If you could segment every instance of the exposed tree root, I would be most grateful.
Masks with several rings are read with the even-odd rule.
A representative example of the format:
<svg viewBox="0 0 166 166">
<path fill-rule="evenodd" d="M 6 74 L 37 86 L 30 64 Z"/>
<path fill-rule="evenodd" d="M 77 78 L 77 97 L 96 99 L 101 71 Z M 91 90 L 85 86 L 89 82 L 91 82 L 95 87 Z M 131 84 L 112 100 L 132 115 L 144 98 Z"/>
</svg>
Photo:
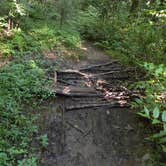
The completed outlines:
<svg viewBox="0 0 166 166">
<path fill-rule="evenodd" d="M 68 121 L 65 122 L 70 126 L 83 134 L 85 134 L 85 131 L 82 131 L 84 130 L 79 127 L 80 126 L 75 125 L 72 123 Z"/>
</svg>

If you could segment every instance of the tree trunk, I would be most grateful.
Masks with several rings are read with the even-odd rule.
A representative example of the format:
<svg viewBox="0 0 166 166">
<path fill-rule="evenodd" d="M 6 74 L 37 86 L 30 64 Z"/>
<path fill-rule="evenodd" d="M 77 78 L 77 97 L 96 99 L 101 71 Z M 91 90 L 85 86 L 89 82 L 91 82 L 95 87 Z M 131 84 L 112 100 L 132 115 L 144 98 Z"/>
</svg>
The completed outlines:
<svg viewBox="0 0 166 166">
<path fill-rule="evenodd" d="M 139 0 L 132 0 L 131 8 L 130 11 L 133 12 L 134 12 L 138 9 L 139 5 Z"/>
</svg>

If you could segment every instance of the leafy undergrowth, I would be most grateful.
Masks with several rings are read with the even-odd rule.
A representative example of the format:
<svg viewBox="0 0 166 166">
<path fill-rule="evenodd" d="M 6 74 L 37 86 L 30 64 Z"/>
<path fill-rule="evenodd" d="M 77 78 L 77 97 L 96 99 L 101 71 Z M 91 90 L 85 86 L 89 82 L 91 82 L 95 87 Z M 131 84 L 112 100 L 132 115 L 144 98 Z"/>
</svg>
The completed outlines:
<svg viewBox="0 0 166 166">
<path fill-rule="evenodd" d="M 81 39 L 78 31 L 65 21 L 63 21 L 63 25 L 60 25 L 60 17 L 57 12 L 57 6 L 52 2 L 45 3 L 33 1 L 31 2 L 26 2 L 8 1 L 6 0 L 1 3 L 0 10 L 0 58 L 10 57 L 13 60 L 0 68 L 0 147 L 0 166 L 15 166 L 13 165 L 24 166 L 37 165 L 37 159 L 33 152 L 34 150 L 30 145 L 34 135 L 37 131 L 36 118 L 36 113 L 32 115 L 31 109 L 35 110 L 37 104 L 38 104 L 43 100 L 53 95 L 53 93 L 47 88 L 50 84 L 45 75 L 44 56 L 45 52 L 51 53 L 56 51 L 54 50 L 60 50 L 61 52 L 65 52 L 65 50 L 79 49 Z M 47 138 L 45 135 L 40 138 L 41 144 L 45 147 L 47 144 Z M 72 52 L 69 57 L 73 57 Z M 37 55 L 43 55 L 38 58 Z"/>
<path fill-rule="evenodd" d="M 0 55 L 7 56 L 17 56 L 23 53 L 28 52 L 35 52 L 52 50 L 58 47 L 64 46 L 68 48 L 77 48 L 80 43 L 80 36 L 77 30 L 70 24 L 71 20 L 67 23 L 64 19 L 62 23 L 61 22 L 60 17 L 57 6 L 51 1 L 45 4 L 45 3 L 33 1 L 31 2 L 18 2 L 14 0 L 10 1 L 5 0 L 0 8 Z"/>
<path fill-rule="evenodd" d="M 128 3 L 121 2 L 117 2 L 117 5 L 114 13 L 109 12 L 111 13 L 106 20 L 101 17 L 102 14 L 97 5 L 97 8 L 95 3 L 84 11 L 80 12 L 78 24 L 78 28 L 81 34 L 86 38 L 95 42 L 100 46 L 108 51 L 112 55 L 117 58 L 132 64 L 137 65 L 141 63 L 147 62 L 156 63 L 154 64 L 166 63 L 165 55 L 166 43 L 165 29 L 163 28 L 165 24 L 166 19 L 165 10 L 164 6 L 162 7 L 156 5 L 155 7 L 147 7 L 141 10 L 134 16 L 132 14 L 129 10 Z M 156 19 L 155 21 L 153 20 L 154 16 Z M 104 9 L 108 7 L 106 5 Z M 116 53 L 116 55 L 113 54 Z"/>
<path fill-rule="evenodd" d="M 20 61 L 12 62 L 11 64 L 0 70 L 0 115 L 1 113 L 0 122 L 0 165 L 5 166 L 11 166 L 16 165 L 17 161 L 25 158 L 31 158 L 27 162 L 32 159 L 34 161 L 34 156 L 29 156 L 29 146 L 32 139 L 33 134 L 37 132 L 37 126 L 33 123 L 36 117 L 27 111 L 29 110 L 25 110 L 24 105 L 34 106 L 37 100 L 34 99 L 40 99 L 50 95 L 49 91 L 44 88 L 49 83 L 45 78 L 45 74 L 43 70 L 36 61 L 32 60 L 28 60 L 26 61 Z M 18 165 L 21 165 L 21 160 Z M 26 162 L 24 159 L 24 163 Z"/>
<path fill-rule="evenodd" d="M 44 23 L 46 25 L 40 25 L 38 22 L 36 26 L 32 27 L 28 31 L 24 31 L 20 29 L 16 29 L 11 31 L 11 36 L 3 36 L 0 41 L 0 51 L 2 55 L 7 56 L 16 56 L 23 53 L 28 52 L 35 52 L 52 50 L 58 48 L 56 47 L 61 47 L 65 45 L 66 47 L 71 48 L 77 48 L 78 45 L 79 47 L 80 39 L 79 34 L 75 31 L 70 29 L 68 30 L 64 28 L 65 29 L 59 29 L 57 24 L 48 25 Z"/>
<path fill-rule="evenodd" d="M 97 0 L 98 3 L 91 1 L 83 1 L 81 6 L 80 1 L 69 1 L 65 0 L 56 2 L 52 0 L 46 1 L 30 1 L 2 0 L 0 7 L 0 57 L 10 57 L 15 60 L 0 70 L 0 111 L 1 115 L 0 120 L 0 165 L 5 166 L 11 166 L 16 165 L 23 166 L 37 165 L 37 160 L 33 155 L 29 155 L 30 150 L 29 146 L 33 135 L 37 130 L 36 126 L 32 125 L 34 120 L 33 115 L 22 106 L 27 104 L 27 107 L 36 101 L 38 103 L 41 98 L 50 96 L 51 92 L 43 89 L 48 83 L 44 76 L 45 74 L 44 69 L 38 60 L 33 60 L 29 57 L 27 61 L 23 58 L 31 54 L 50 53 L 55 50 L 60 50 L 66 57 L 75 58 L 73 49 L 79 50 L 80 40 L 80 32 L 84 38 L 92 40 L 102 47 L 106 49 L 109 53 L 123 62 L 137 66 L 145 62 L 149 62 L 144 66 L 147 70 L 149 80 L 138 83 L 137 87 L 145 90 L 145 97 L 138 101 L 133 105 L 140 110 L 139 115 L 148 118 L 154 125 L 159 124 L 161 129 L 159 134 L 152 136 L 152 139 L 161 145 L 160 147 L 165 151 L 166 130 L 165 93 L 166 89 L 165 80 L 165 66 L 160 64 L 166 63 L 165 52 L 166 54 L 166 42 L 165 23 L 166 19 L 165 2 L 154 1 L 146 4 L 142 2 L 139 10 L 131 11 L 131 2 L 137 1 L 107 1 Z M 47 144 L 47 139 L 45 135 L 41 139 L 44 146 Z M 158 66 L 151 64 L 152 63 L 158 64 Z M 78 56 L 82 57 L 82 53 Z"/>
<path fill-rule="evenodd" d="M 37 54 L 40 54 L 40 52 L 55 49 L 55 47 L 66 49 L 69 48 L 74 48 L 79 43 L 72 34 L 66 31 L 60 30 L 51 30 L 46 26 L 43 28 L 34 30 L 32 34 L 28 35 L 21 30 L 16 32 L 11 40 L 7 39 L 5 44 L 12 46 L 9 52 L 10 56 L 14 56 L 14 60 L 4 67 L 0 69 L 0 115 L 1 113 L 0 122 L 0 166 L 11 166 L 15 165 L 22 166 L 31 166 L 29 165 L 37 166 L 38 160 L 33 151 L 36 151 L 30 145 L 33 138 L 34 134 L 38 132 L 36 121 L 36 113 L 34 114 L 29 110 L 32 106 L 35 110 L 36 105 L 43 100 L 44 100 L 53 95 L 49 89 L 47 88 L 50 82 L 46 79 L 45 72 L 45 68 L 43 64 L 45 63 L 43 55 L 37 59 Z M 41 144 L 46 147 L 46 137 L 42 136 L 41 139 Z M 3 52 L 3 56 L 5 55 Z"/>
<path fill-rule="evenodd" d="M 162 149 L 166 153 L 166 104 L 165 106 L 166 100 L 166 55 L 166 37 L 165 33 L 166 11 L 166 2 L 160 3 L 160 1 L 156 1 L 152 4 L 144 4 L 144 6 L 138 5 L 137 10 L 131 11 L 131 4 L 127 2 L 118 1 L 113 3 L 110 1 L 102 1 L 102 5 L 100 6 L 96 3 L 91 3 L 85 10 L 80 12 L 78 24 L 77 25 L 81 34 L 86 38 L 95 42 L 99 46 L 105 49 L 108 54 L 114 58 L 118 59 L 123 63 L 134 66 L 134 67 L 138 68 L 139 75 L 142 72 L 148 74 L 144 77 L 147 81 L 142 81 L 133 86 L 144 91 L 145 95 L 142 99 L 136 101 L 133 105 L 135 107 L 139 110 L 139 115 L 152 121 L 150 126 L 155 126 L 157 134 L 150 136 L 150 139 L 156 142 L 159 151 L 156 151 L 159 155 Z M 131 1 L 134 2 L 139 2 L 137 1 Z M 159 131 L 161 133 L 157 133 Z"/>
<path fill-rule="evenodd" d="M 159 132 L 157 133 L 149 136 L 149 139 L 156 142 L 162 150 L 162 151 L 166 153 L 166 103 L 166 66 L 162 64 L 158 65 L 154 65 L 153 63 L 145 63 L 143 67 L 146 69 L 147 73 L 147 81 L 141 81 L 136 84 L 135 88 L 139 89 L 144 90 L 145 94 L 145 96 L 140 99 L 138 99 L 133 103 L 133 107 L 139 110 L 138 113 L 141 116 L 148 119 L 154 127 L 155 129 L 154 133 L 155 132 Z"/>
</svg>

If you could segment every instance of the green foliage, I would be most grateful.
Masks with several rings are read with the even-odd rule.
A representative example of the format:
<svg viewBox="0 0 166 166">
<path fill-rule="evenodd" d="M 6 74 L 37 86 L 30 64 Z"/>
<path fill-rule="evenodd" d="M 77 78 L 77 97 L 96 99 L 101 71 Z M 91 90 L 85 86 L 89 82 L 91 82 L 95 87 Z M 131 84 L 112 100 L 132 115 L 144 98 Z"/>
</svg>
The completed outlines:
<svg viewBox="0 0 166 166">
<path fill-rule="evenodd" d="M 90 6 L 86 10 L 81 12 L 78 18 L 78 26 L 81 33 L 84 37 L 97 42 L 101 46 L 107 50 L 115 51 L 125 55 L 128 60 L 136 64 L 141 63 L 145 61 L 158 63 L 162 62 L 166 62 L 165 56 L 166 52 L 166 37 L 164 31 L 164 27 L 166 19 L 165 10 L 161 9 L 156 10 L 156 8 L 152 8 L 146 7 L 147 10 L 143 9 L 137 13 L 138 17 L 133 17 L 130 12 L 129 7 L 129 3 L 125 2 L 118 2 L 115 9 L 111 11 L 107 15 L 106 19 L 100 17 L 100 11 L 96 5 Z M 106 6 L 106 7 L 112 7 L 110 6 Z"/>
<path fill-rule="evenodd" d="M 156 125 L 157 124 L 161 125 L 162 128 L 159 134 L 156 134 L 152 136 L 152 140 L 153 138 L 159 144 L 160 144 L 164 152 L 165 152 L 166 146 L 165 147 L 166 133 L 166 98 L 165 94 L 166 90 L 166 66 L 161 64 L 162 65 L 155 65 L 151 63 L 146 63 L 145 62 L 144 67 L 147 71 L 149 77 L 150 75 L 150 80 L 144 81 L 137 83 L 136 88 L 143 89 L 145 90 L 145 97 L 136 101 L 133 105 L 133 107 L 135 107 L 141 110 L 138 114 L 142 116 L 151 120 L 152 125 Z"/>
<path fill-rule="evenodd" d="M 18 166 L 37 166 L 38 164 L 37 163 L 37 159 L 34 157 L 33 157 L 29 159 L 25 159 L 23 160 L 18 162 Z"/>
<path fill-rule="evenodd" d="M 49 91 L 44 90 L 45 84 L 48 84 L 44 77 L 44 72 L 38 61 L 34 60 L 25 60 L 24 55 L 34 54 L 35 55 L 43 51 L 53 50 L 57 48 L 76 48 L 80 43 L 80 32 L 83 37 L 94 41 L 116 57 L 124 60 L 128 63 L 141 64 L 145 61 L 150 62 L 155 62 L 156 64 L 165 63 L 166 44 L 165 25 L 166 18 L 165 3 L 159 0 L 147 3 L 143 1 L 131 10 L 134 1 L 95 0 L 62 0 L 58 1 L 50 0 L 45 1 L 37 0 L 28 1 L 24 0 L 19 1 L 15 0 L 0 0 L 0 56 L 13 56 L 18 60 L 0 70 L 0 165 L 5 166 L 12 166 L 17 164 L 19 166 L 37 166 L 37 159 L 29 154 L 29 146 L 33 133 L 37 132 L 37 128 L 33 123 L 34 119 L 31 113 L 27 111 L 23 105 L 29 105 L 34 99 L 44 99 L 53 94 Z M 165 65 L 156 65 L 145 63 L 144 67 L 147 69 L 148 77 L 152 79 L 148 81 L 138 83 L 137 87 L 145 90 L 146 97 L 141 100 L 137 100 L 134 106 L 139 107 L 140 111 L 139 114 L 151 120 L 153 125 L 158 124 L 162 125 L 162 132 L 151 137 L 160 144 L 165 152 L 166 148 L 163 143 L 165 142 L 166 120 L 166 114 L 165 105 L 163 97 L 165 94 Z M 47 134 L 40 137 L 41 144 L 45 149 L 48 144 Z"/>
<path fill-rule="evenodd" d="M 160 125 L 161 129 L 160 133 L 164 133 L 164 135 L 157 134 L 154 136 L 152 136 L 152 140 L 155 140 L 162 147 L 163 151 L 166 151 L 166 147 L 165 145 L 166 139 L 165 135 L 166 127 L 166 99 L 165 95 L 166 89 L 166 69 L 165 65 L 160 64 L 166 62 L 165 53 L 166 55 L 166 38 L 163 27 L 165 26 L 166 16 L 164 8 L 165 3 L 161 5 L 157 1 L 152 4 L 154 5 L 142 3 L 136 5 L 137 9 L 132 9 L 132 14 L 131 11 L 132 5 L 128 1 L 124 2 L 115 2 L 113 6 L 113 1 L 102 1 L 98 0 L 97 2 L 93 0 L 89 2 L 90 5 L 79 13 L 77 25 L 80 32 L 87 39 L 95 41 L 97 45 L 105 49 L 112 56 L 119 59 L 124 63 L 133 64 L 137 66 L 144 63 L 140 68 L 145 68 L 146 69 L 148 81 L 144 81 L 137 83 L 136 89 L 137 88 L 145 91 L 145 97 L 141 99 L 137 99 L 133 106 L 140 110 L 138 114 L 144 117 L 149 119 L 152 123 L 152 125 Z M 105 12 L 103 15 L 103 10 Z M 153 63 L 158 64 L 154 65 Z"/>
<path fill-rule="evenodd" d="M 166 87 L 166 68 L 164 64 L 166 63 L 166 37 L 165 33 L 166 13 L 166 3 L 163 1 L 158 0 L 158 1 L 121 1 L 95 0 L 89 0 L 88 2 L 84 2 L 84 6 L 83 10 L 79 14 L 77 23 L 78 29 L 84 38 L 94 41 L 99 46 L 103 48 L 112 56 L 121 60 L 121 62 L 134 65 L 138 67 L 142 70 L 146 69 L 148 81 L 144 81 L 137 83 L 136 87 L 145 91 L 145 97 L 141 99 L 136 101 L 133 105 L 140 110 L 139 115 L 149 119 L 152 123 L 152 125 L 160 125 L 162 129 L 161 128 L 162 137 L 160 134 L 156 134 L 152 139 L 162 146 L 163 151 L 166 151 L 166 147 L 165 145 L 166 139 L 165 135 L 166 127 L 166 101 L 165 97 Z"/>
<path fill-rule="evenodd" d="M 0 70 L 0 115 L 1 113 L 0 122 L 0 162 L 2 166 L 9 165 L 14 165 L 18 158 L 25 156 L 23 155 L 28 155 L 29 144 L 31 140 L 34 133 L 37 132 L 37 127 L 33 124 L 34 118 L 29 112 L 27 112 L 23 106 L 26 102 L 27 107 L 31 102 L 35 102 L 34 98 L 40 98 L 50 92 L 46 92 L 43 87 L 45 86 L 47 82 L 44 77 L 44 73 L 42 69 L 38 65 L 38 63 L 33 60 L 28 61 L 23 61 L 20 63 L 14 63 Z M 24 161 L 22 162 L 29 163 L 32 161 L 28 160 Z M 33 166 L 35 162 L 33 160 L 32 164 Z"/>
<path fill-rule="evenodd" d="M 64 23 L 69 22 L 74 18 L 72 17 L 75 17 L 79 9 L 80 3 L 81 0 L 59 0 L 61 1 L 57 1 L 57 11 L 59 14 L 57 18 L 60 24 L 61 27 Z"/>
<path fill-rule="evenodd" d="M 46 148 L 48 145 L 48 138 L 47 134 L 42 135 L 40 137 L 40 141 L 43 148 Z"/>
<path fill-rule="evenodd" d="M 20 17 L 15 20 L 12 19 L 12 24 L 19 24 L 12 29 L 8 30 L 5 29 L 9 26 L 8 21 L 9 14 L 5 13 L 7 17 L 3 16 L 0 20 L 0 24 L 2 28 L 2 31 L 0 31 L 0 54 L 7 56 L 15 55 L 26 52 L 36 52 L 55 49 L 58 46 L 64 46 L 73 48 L 77 47 L 80 42 L 80 37 L 78 31 L 74 29 L 72 25 L 67 23 L 60 27 L 59 19 L 59 15 L 58 10 L 53 4 L 53 2 L 49 2 L 45 4 L 33 2 L 31 4 L 25 3 L 16 4 L 18 12 L 23 11 L 19 7 L 20 5 L 26 9 L 27 17 L 23 16 L 20 12 Z M 11 8 L 10 6 L 8 10 Z M 5 5 L 6 3 L 2 4 Z"/>
<path fill-rule="evenodd" d="M 97 9 L 92 6 L 89 6 L 87 11 L 86 12 L 84 11 L 80 11 L 80 13 L 78 17 L 78 20 L 77 25 L 80 32 L 84 37 L 92 40 L 96 40 L 99 38 L 96 36 L 100 36 L 99 33 L 97 33 L 98 28 L 97 27 L 99 22 L 98 18 L 99 14 L 97 10 Z M 101 26 L 100 28 L 102 28 Z"/>
<path fill-rule="evenodd" d="M 4 15 L 9 15 L 13 17 L 15 17 L 19 15 L 21 16 L 25 15 L 25 1 L 19 2 L 15 0 L 4 0 L 2 1 L 2 0 L 0 1 L 1 5 L 0 10 L 0 15 L 6 16 Z"/>
<path fill-rule="evenodd" d="M 131 58 L 139 63 L 143 63 L 145 61 L 158 63 L 165 61 L 164 55 L 165 53 L 165 42 L 164 37 L 162 34 L 162 30 L 155 26 L 155 25 L 143 22 L 134 23 L 131 27 L 129 27 L 125 35 L 124 36 L 125 41 L 121 44 L 124 46 L 124 52 L 122 48 L 122 52 L 126 54 Z M 132 45 L 130 44 L 131 42 L 132 44 Z"/>
<path fill-rule="evenodd" d="M 60 27 L 59 18 L 60 20 L 60 14 L 53 1 L 49 1 L 45 3 L 34 1 L 29 2 L 25 1 L 19 1 L 12 0 L 8 1 L 4 0 L 1 4 L 0 9 L 0 56 L 14 56 L 15 60 L 4 68 L 0 69 L 0 115 L 1 113 L 0 122 L 0 166 L 11 166 L 15 165 L 22 166 L 37 166 L 37 159 L 30 154 L 31 149 L 30 144 L 33 138 L 33 134 L 37 132 L 37 127 L 34 122 L 36 118 L 33 114 L 28 111 L 28 108 L 31 108 L 31 103 L 37 103 L 51 96 L 53 94 L 49 90 L 45 88 L 49 83 L 45 78 L 45 73 L 42 67 L 42 57 L 38 58 L 37 55 L 43 51 L 53 50 L 57 48 L 76 48 L 80 42 L 80 36 L 78 31 L 65 21 L 64 25 Z M 48 144 L 48 140 L 47 135 L 42 135 L 39 141 L 40 141 L 42 147 L 46 148 Z M 26 57 L 29 55 L 30 57 L 32 53 L 36 58 Z"/>
<path fill-rule="evenodd" d="M 80 37 L 78 32 L 72 29 L 67 29 L 67 27 L 62 28 L 64 29 L 59 29 L 57 25 L 55 24 L 51 24 L 53 25 L 42 25 L 41 27 L 37 27 L 40 25 L 38 25 L 27 32 L 25 32 L 21 29 L 13 30 L 13 35 L 10 40 L 6 38 L 2 40 L 4 41 L 0 41 L 1 45 L 0 46 L 0 53 L 4 55 L 4 56 L 8 56 L 17 55 L 18 53 L 31 52 L 39 52 L 45 50 L 50 50 L 54 49 L 59 46 L 65 46 L 69 48 L 73 48 L 77 47 L 80 42 Z"/>
</svg>

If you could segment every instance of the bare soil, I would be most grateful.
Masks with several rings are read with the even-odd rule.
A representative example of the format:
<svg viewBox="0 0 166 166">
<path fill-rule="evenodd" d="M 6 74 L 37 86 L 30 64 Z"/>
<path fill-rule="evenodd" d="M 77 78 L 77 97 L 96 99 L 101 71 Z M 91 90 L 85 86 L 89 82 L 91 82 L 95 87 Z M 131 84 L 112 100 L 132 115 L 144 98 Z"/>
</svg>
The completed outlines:
<svg viewBox="0 0 166 166">
<path fill-rule="evenodd" d="M 144 136 L 141 124 L 134 111 L 130 107 L 130 102 L 138 94 L 132 95 L 136 92 L 131 92 L 126 88 L 126 84 L 129 84 L 135 81 L 134 73 L 132 69 L 127 68 L 123 66 L 117 61 L 112 59 L 99 49 L 94 47 L 89 43 L 84 43 L 83 49 L 87 56 L 84 60 L 77 62 L 66 60 L 61 61 L 61 64 L 55 73 L 50 74 L 55 80 L 55 90 L 57 90 L 57 98 L 42 106 L 41 123 L 40 129 L 43 133 L 47 133 L 49 140 L 49 144 L 47 148 L 42 150 L 40 156 L 41 154 L 40 166 L 146 166 L 151 163 L 150 160 L 150 155 L 151 147 L 144 140 Z"/>
</svg>

